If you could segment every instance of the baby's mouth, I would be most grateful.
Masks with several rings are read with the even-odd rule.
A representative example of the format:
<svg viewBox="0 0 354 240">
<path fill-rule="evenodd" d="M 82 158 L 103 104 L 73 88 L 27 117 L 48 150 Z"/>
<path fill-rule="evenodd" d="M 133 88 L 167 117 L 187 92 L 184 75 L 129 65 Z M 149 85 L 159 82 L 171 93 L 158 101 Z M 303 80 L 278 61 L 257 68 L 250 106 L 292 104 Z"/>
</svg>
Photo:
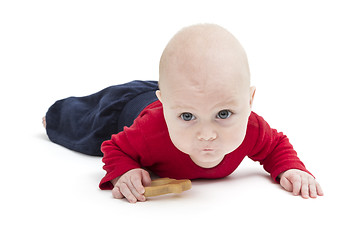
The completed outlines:
<svg viewBox="0 0 354 240">
<path fill-rule="evenodd" d="M 204 152 L 211 152 L 215 150 L 211 148 L 210 148 L 205 148 L 201 150 Z"/>
<path fill-rule="evenodd" d="M 201 152 L 206 153 L 212 153 L 216 151 L 217 150 L 213 147 L 209 146 L 206 146 L 201 148 Z"/>
</svg>

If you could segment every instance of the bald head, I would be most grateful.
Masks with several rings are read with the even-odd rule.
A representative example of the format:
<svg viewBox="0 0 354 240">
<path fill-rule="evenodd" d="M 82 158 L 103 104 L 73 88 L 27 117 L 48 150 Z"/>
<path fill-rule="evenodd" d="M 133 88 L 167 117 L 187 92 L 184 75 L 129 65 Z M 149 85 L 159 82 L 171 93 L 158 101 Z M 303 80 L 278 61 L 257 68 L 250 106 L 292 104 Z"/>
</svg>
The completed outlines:
<svg viewBox="0 0 354 240">
<path fill-rule="evenodd" d="M 242 85 L 249 87 L 250 76 L 247 58 L 244 50 L 237 39 L 229 32 L 225 29 L 217 25 L 211 24 L 200 24 L 187 27 L 178 32 L 170 41 L 167 45 L 160 59 L 159 80 L 161 90 L 171 82 L 181 81 L 181 79 L 189 80 L 189 84 L 206 84 L 210 81 L 234 81 Z"/>
</svg>

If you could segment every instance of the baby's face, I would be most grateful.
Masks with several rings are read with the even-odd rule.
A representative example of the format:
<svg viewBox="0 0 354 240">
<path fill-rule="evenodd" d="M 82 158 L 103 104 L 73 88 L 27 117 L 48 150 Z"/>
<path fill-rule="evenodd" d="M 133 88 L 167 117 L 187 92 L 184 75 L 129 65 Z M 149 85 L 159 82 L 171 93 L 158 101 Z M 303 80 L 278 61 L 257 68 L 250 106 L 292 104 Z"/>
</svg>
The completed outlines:
<svg viewBox="0 0 354 240">
<path fill-rule="evenodd" d="M 206 84 L 198 85 L 190 85 L 187 81 L 182 80 L 178 81 L 171 81 L 158 95 L 163 104 L 164 116 L 167 124 L 170 137 L 174 145 L 181 151 L 189 155 L 194 162 L 198 165 L 205 168 L 210 168 L 217 165 L 221 162 L 225 155 L 233 151 L 240 146 L 245 136 L 252 103 L 253 89 L 242 87 L 238 87 L 236 81 L 211 81 Z"/>
<path fill-rule="evenodd" d="M 165 49 L 160 62 L 160 91 L 157 91 L 157 95 L 163 105 L 164 116 L 172 142 L 179 150 L 189 155 L 194 162 L 201 167 L 210 168 L 219 164 L 226 154 L 230 153 L 240 146 L 245 136 L 253 98 L 254 89 L 249 87 L 249 72 L 247 58 L 241 45 L 229 32 L 215 25 L 196 25 L 181 31 L 171 40 Z"/>
</svg>

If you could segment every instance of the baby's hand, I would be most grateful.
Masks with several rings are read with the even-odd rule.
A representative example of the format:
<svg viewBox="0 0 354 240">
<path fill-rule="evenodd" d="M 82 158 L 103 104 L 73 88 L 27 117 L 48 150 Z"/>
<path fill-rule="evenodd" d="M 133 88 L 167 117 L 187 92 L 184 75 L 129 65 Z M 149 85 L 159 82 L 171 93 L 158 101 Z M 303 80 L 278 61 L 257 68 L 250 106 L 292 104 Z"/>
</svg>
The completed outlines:
<svg viewBox="0 0 354 240">
<path fill-rule="evenodd" d="M 306 199 L 310 196 L 311 198 L 315 198 L 318 196 L 323 196 L 323 192 L 320 185 L 317 183 L 313 176 L 303 171 L 295 169 L 291 169 L 282 173 L 278 176 L 280 179 L 280 183 L 282 187 L 288 191 L 293 192 L 294 195 L 299 195 L 301 191 L 301 193 L 302 197 Z"/>
<path fill-rule="evenodd" d="M 130 203 L 134 203 L 138 201 L 145 201 L 146 199 L 144 195 L 145 190 L 144 186 L 149 186 L 151 183 L 151 179 L 149 173 L 143 169 L 137 168 L 138 169 L 133 169 L 127 172 L 118 178 L 113 180 L 114 188 L 112 190 L 112 194 L 114 198 L 121 199 L 125 197 Z"/>
</svg>

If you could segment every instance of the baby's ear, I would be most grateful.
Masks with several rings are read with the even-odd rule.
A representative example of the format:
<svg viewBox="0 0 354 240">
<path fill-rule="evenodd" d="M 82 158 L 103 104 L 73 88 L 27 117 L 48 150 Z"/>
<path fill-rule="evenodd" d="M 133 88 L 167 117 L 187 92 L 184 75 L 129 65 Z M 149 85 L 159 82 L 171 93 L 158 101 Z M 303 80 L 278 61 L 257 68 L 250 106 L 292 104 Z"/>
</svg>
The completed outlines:
<svg viewBox="0 0 354 240">
<path fill-rule="evenodd" d="M 254 97 L 256 91 L 256 87 L 255 86 L 251 86 L 250 89 L 250 108 L 252 109 Z"/>
<path fill-rule="evenodd" d="M 155 93 L 159 101 L 162 102 L 161 93 L 161 91 L 160 90 L 156 90 L 156 92 Z"/>
</svg>

